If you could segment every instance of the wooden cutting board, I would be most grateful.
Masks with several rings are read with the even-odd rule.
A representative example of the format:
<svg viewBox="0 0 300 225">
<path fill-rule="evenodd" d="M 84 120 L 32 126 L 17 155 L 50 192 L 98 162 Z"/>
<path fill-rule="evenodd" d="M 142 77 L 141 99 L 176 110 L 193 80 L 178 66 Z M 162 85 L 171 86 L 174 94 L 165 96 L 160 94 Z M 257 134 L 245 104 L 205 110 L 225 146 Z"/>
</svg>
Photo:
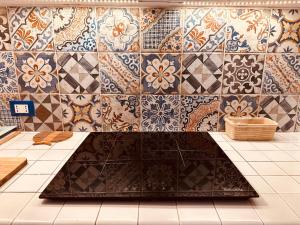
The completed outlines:
<svg viewBox="0 0 300 225">
<path fill-rule="evenodd" d="M 51 145 L 51 143 L 60 142 L 68 139 L 73 136 L 73 132 L 67 131 L 64 132 L 60 131 L 56 131 L 52 132 L 41 132 L 37 134 L 33 137 L 34 145 L 41 145 L 39 144 Z"/>
<path fill-rule="evenodd" d="M 0 186 L 1 186 L 12 177 L 19 171 L 24 167 L 27 165 L 27 159 L 23 157 L 0 157 Z"/>
</svg>

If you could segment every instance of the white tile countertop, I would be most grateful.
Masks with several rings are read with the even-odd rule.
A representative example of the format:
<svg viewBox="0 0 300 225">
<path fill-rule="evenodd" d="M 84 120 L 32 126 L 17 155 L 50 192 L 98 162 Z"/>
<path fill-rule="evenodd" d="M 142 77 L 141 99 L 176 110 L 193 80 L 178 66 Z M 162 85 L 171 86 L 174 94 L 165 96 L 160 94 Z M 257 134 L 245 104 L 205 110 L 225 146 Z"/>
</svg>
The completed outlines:
<svg viewBox="0 0 300 225">
<path fill-rule="evenodd" d="M 219 224 L 226 225 L 289 225 L 300 224 L 300 133 L 276 133 L 275 139 L 270 142 L 246 142 L 232 141 L 223 133 L 210 133 L 219 144 L 260 195 L 260 197 L 247 200 L 230 201 L 226 200 L 209 200 L 194 202 L 183 201 L 145 202 L 100 202 L 94 201 L 86 202 L 54 202 L 38 199 L 39 195 L 87 135 L 89 133 L 75 133 L 71 139 L 51 146 L 32 146 L 33 132 L 25 132 L 0 146 L 0 156 L 25 156 L 29 161 L 27 166 L 0 188 L 0 225 L 8 224 L 21 225 L 52 225 L 138 225 L 215 225 Z"/>
</svg>

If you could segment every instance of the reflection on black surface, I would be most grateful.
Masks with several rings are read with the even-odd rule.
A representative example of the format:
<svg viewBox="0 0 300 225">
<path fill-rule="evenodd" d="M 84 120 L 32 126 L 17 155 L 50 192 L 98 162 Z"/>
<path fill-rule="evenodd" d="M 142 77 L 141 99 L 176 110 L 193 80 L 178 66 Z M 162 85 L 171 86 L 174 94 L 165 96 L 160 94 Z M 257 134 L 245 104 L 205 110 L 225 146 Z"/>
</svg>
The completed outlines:
<svg viewBox="0 0 300 225">
<path fill-rule="evenodd" d="M 72 199 L 89 198 L 199 198 L 209 197 L 214 198 L 221 197 L 242 198 L 257 197 L 257 194 L 247 181 L 208 133 L 161 133 L 91 133 L 80 146 L 42 193 L 40 198 L 68 198 Z"/>
</svg>

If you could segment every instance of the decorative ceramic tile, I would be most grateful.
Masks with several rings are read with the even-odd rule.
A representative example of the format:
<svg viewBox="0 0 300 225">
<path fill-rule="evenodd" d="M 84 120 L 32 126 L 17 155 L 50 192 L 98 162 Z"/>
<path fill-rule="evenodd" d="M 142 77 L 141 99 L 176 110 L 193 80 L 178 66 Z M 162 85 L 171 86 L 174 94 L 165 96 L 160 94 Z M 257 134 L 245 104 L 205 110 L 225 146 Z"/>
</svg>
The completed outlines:
<svg viewBox="0 0 300 225">
<path fill-rule="evenodd" d="M 182 105 L 180 117 L 181 117 L 181 126 L 182 131 L 216 131 L 217 129 L 218 120 L 219 98 L 218 96 L 182 96 L 181 99 L 181 103 Z"/>
<path fill-rule="evenodd" d="M 204 51 L 208 52 L 217 51 L 223 51 L 224 47 L 225 33 L 225 27 L 226 23 L 227 13 L 226 9 L 220 9 L 216 8 L 212 9 L 196 8 L 188 8 L 185 10 L 184 29 L 184 52 L 193 52 Z"/>
<path fill-rule="evenodd" d="M 15 50 L 54 50 L 53 41 L 53 31 L 52 16 L 52 12 L 50 8 L 40 8 L 36 7 L 30 8 L 19 7 L 21 8 L 9 8 L 8 14 L 9 20 L 11 37 L 12 45 Z"/>
<path fill-rule="evenodd" d="M 143 93 L 158 94 L 171 94 L 178 93 L 179 91 L 180 78 L 181 56 L 178 54 L 142 54 L 141 70 L 141 74 L 142 78 L 141 82 L 143 89 Z"/>
<path fill-rule="evenodd" d="M 226 52 L 265 52 L 267 48 L 268 30 L 268 22 L 270 11 L 266 10 L 242 9 L 231 9 L 229 14 L 227 30 L 226 37 Z"/>
<path fill-rule="evenodd" d="M 278 131 L 294 131 L 296 120 L 297 107 L 299 98 L 299 96 L 272 96 L 268 95 L 270 96 L 261 96 L 259 111 L 259 116 L 269 118 L 278 122 Z"/>
<path fill-rule="evenodd" d="M 115 53 L 99 53 L 99 62 L 101 85 L 101 93 L 130 94 L 140 94 L 140 59 L 139 54 Z"/>
<path fill-rule="evenodd" d="M 270 26 L 269 45 L 268 52 L 296 52 L 300 53 L 300 9 L 273 9 L 272 14 L 270 20 Z"/>
<path fill-rule="evenodd" d="M 100 86 L 99 71 L 98 64 L 97 53 L 57 53 L 58 61 L 57 59 L 58 66 L 59 82 L 60 88 L 60 92 L 66 94 L 72 94 L 95 93 L 100 93 Z"/>
<path fill-rule="evenodd" d="M 259 94 L 261 89 L 262 83 L 262 77 L 264 66 L 264 55 L 260 54 L 226 54 L 224 60 L 223 85 L 222 93 L 227 94 Z"/>
<path fill-rule="evenodd" d="M 10 112 L 10 108 L 9 101 L 14 100 L 18 100 L 20 99 L 18 95 L 19 94 L 0 94 L 0 121 L 2 121 L 5 126 L 15 126 L 15 125 L 21 128 L 21 122 L 20 117 L 12 116 Z"/>
<path fill-rule="evenodd" d="M 174 95 L 147 95 L 142 97 L 141 101 L 142 111 L 142 123 L 141 123 L 143 131 L 179 131 L 179 125 L 180 103 L 180 96 Z"/>
<path fill-rule="evenodd" d="M 61 101 L 63 113 L 63 120 L 64 130 L 77 131 L 90 131 L 88 132 L 97 131 L 102 131 L 101 124 L 101 114 L 100 95 L 90 95 L 84 94 L 86 95 L 61 95 Z"/>
<path fill-rule="evenodd" d="M 98 28 L 98 51 L 107 51 L 122 52 L 127 51 L 134 52 L 138 52 L 140 48 L 139 45 L 139 8 L 97 8 Z"/>
<path fill-rule="evenodd" d="M 54 23 L 55 43 L 57 51 L 96 51 L 96 32 L 95 11 L 93 8 L 75 7 L 66 7 L 64 8 L 56 8 L 53 13 Z"/>
<path fill-rule="evenodd" d="M 183 60 L 182 64 L 183 66 L 181 86 L 183 94 L 216 94 L 220 93 L 221 89 L 222 76 L 223 62 L 223 54 L 213 53 L 212 54 L 206 53 L 200 53 L 202 54 L 197 53 L 197 54 L 183 54 Z"/>
<path fill-rule="evenodd" d="M 15 53 L 16 59 L 16 64 L 18 80 L 19 85 L 21 93 L 53 93 L 58 92 L 58 83 L 55 53 L 32 53 L 26 52 L 24 53 Z"/>
<path fill-rule="evenodd" d="M 247 117 L 251 116 L 253 117 L 257 116 L 259 99 L 259 96 L 255 95 L 232 95 L 228 96 L 221 96 L 220 106 L 219 119 L 219 131 L 223 131 L 225 127 L 224 117 L 227 115 L 229 116 L 240 117 Z"/>
<path fill-rule="evenodd" d="M 11 52 L 0 52 L 0 93 L 14 93 L 18 92 L 17 84 L 17 80 L 15 72 L 15 67 L 13 55 Z"/>
<path fill-rule="evenodd" d="M 292 54 L 275 54 L 273 55 L 269 54 L 266 58 L 264 77 L 263 88 L 263 93 L 268 94 L 300 94 L 300 55 Z"/>
<path fill-rule="evenodd" d="M 102 111 L 103 131 L 123 131 L 121 132 L 140 131 L 140 100 L 138 96 L 120 95 L 102 95 L 101 101 L 102 105 Z"/>
<path fill-rule="evenodd" d="M 35 112 L 35 117 L 28 117 L 26 116 L 22 117 L 22 123 L 23 121 L 25 131 L 57 131 L 62 130 L 62 112 L 61 108 L 59 95 L 57 94 L 52 95 L 48 94 L 37 94 L 33 95 L 21 95 L 21 100 L 31 100 L 34 102 Z"/>
<path fill-rule="evenodd" d="M 298 103 L 298 108 L 297 112 L 299 113 L 297 113 L 296 122 L 295 130 L 296 132 L 300 132 L 300 100 Z"/>
<path fill-rule="evenodd" d="M 7 50 L 11 50 L 11 42 L 10 38 L 9 27 L 7 15 L 7 9 L 3 7 L 4 8 L 0 8 L 0 32 L 0 51 Z"/>
<path fill-rule="evenodd" d="M 141 17 L 142 47 L 142 52 L 180 52 L 182 49 L 182 30 L 180 22 L 181 20 L 181 15 L 180 10 L 174 9 L 167 9 L 147 8 L 143 8 Z"/>
</svg>

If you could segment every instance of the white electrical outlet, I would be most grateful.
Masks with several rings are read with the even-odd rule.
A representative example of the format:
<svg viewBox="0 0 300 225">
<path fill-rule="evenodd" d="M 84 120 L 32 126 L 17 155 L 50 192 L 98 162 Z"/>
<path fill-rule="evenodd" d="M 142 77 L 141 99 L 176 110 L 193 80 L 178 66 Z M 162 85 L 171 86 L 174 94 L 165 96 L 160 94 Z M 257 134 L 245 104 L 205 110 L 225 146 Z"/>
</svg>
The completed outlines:
<svg viewBox="0 0 300 225">
<path fill-rule="evenodd" d="M 26 104 L 16 104 L 14 105 L 15 113 L 29 113 L 28 105 Z"/>
</svg>

